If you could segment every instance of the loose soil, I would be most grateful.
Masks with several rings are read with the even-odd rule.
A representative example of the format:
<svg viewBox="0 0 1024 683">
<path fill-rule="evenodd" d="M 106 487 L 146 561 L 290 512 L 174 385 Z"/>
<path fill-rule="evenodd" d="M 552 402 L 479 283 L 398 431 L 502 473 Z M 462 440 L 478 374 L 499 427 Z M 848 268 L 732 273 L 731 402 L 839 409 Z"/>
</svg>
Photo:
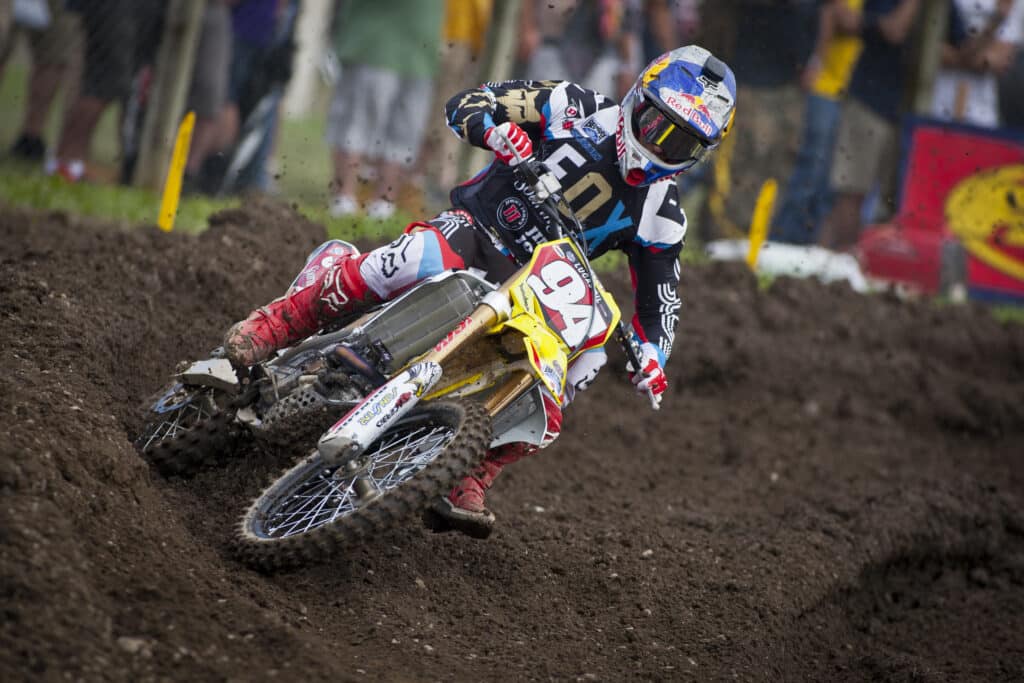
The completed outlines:
<svg viewBox="0 0 1024 683">
<path fill-rule="evenodd" d="M 211 217 L 211 228 L 199 236 L 165 234 L 150 226 L 129 231 L 71 216 L 0 208 L 0 585 L 0 680 L 329 680 L 333 681 L 628 680 L 1022 680 L 1024 665 L 1024 327 L 1000 324 L 978 306 L 948 308 L 783 278 L 764 291 L 741 266 L 711 265 L 684 269 L 682 318 L 663 408 L 655 414 L 630 390 L 616 352 L 601 378 L 567 413 L 563 435 L 551 449 L 507 469 L 488 499 L 500 526 L 488 541 L 427 533 L 411 523 L 327 564 L 268 577 L 235 562 L 227 541 L 248 500 L 282 463 L 252 450 L 191 479 L 162 479 L 132 450 L 142 402 L 164 382 L 178 362 L 206 355 L 232 321 L 282 292 L 324 231 L 282 205 L 260 202 Z M 608 278 L 624 297 L 626 279 Z"/>
</svg>

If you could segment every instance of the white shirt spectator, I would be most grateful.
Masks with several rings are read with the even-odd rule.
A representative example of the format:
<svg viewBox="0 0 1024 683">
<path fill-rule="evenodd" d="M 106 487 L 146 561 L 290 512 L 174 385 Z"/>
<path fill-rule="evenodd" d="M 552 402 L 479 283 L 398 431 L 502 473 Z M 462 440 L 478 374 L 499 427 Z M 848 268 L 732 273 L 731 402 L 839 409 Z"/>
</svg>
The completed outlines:
<svg viewBox="0 0 1024 683">
<path fill-rule="evenodd" d="M 992 128 L 999 127 L 998 75 L 991 72 L 981 73 L 957 69 L 940 69 L 936 77 L 933 95 L 932 114 L 938 118 Z M 998 0 L 954 0 L 955 10 L 958 12 L 969 37 L 976 35 L 987 27 L 995 14 Z M 1024 0 L 1013 0 L 1012 7 L 994 34 L 994 41 L 1019 46 L 1024 38 Z"/>
</svg>

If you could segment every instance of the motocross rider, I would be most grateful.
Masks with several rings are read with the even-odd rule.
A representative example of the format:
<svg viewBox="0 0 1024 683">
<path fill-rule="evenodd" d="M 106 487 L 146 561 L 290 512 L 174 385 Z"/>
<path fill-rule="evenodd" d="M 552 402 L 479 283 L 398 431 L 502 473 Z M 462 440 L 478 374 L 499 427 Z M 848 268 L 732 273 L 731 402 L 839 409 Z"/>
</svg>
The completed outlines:
<svg viewBox="0 0 1024 683">
<path fill-rule="evenodd" d="M 727 135 L 734 116 L 736 85 L 731 69 L 702 47 L 686 45 L 661 56 L 645 68 L 620 105 L 598 93 L 566 81 L 513 81 L 491 83 L 456 94 L 446 105 L 447 123 L 456 135 L 474 145 L 494 151 L 497 162 L 451 192 L 452 207 L 429 221 L 412 223 L 396 241 L 365 254 L 341 253 L 329 267 L 312 270 L 284 296 L 255 311 L 228 332 L 224 348 L 234 364 L 250 366 L 269 357 L 274 350 L 299 341 L 337 318 L 398 295 L 421 280 L 450 269 L 479 268 L 496 284 L 510 276 L 543 238 L 537 227 L 543 219 L 533 202 L 533 190 L 521 186 L 509 168 L 532 154 L 546 163 L 583 226 L 589 256 L 594 259 L 614 248 L 627 254 L 635 293 L 632 326 L 641 348 L 641 368 L 627 368 L 638 392 L 659 395 L 668 388 L 664 368 L 672 347 L 680 303 L 677 293 L 679 258 L 687 223 L 671 178 L 695 165 Z M 515 442 L 492 449 L 481 464 L 423 518 L 436 532 L 454 529 L 481 539 L 490 533 L 496 517 L 484 506 L 484 496 L 503 467 L 548 445 L 560 432 L 561 414 L 558 404 L 546 395 L 547 429 L 542 446 Z M 580 355 L 568 370 L 565 401 L 592 382 L 607 357 L 599 348 Z"/>
</svg>

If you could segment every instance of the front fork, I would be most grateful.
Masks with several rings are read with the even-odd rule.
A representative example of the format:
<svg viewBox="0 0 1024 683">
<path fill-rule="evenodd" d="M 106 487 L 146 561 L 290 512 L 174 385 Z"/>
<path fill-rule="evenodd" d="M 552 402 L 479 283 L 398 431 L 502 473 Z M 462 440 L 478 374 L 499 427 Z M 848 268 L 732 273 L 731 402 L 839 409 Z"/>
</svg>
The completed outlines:
<svg viewBox="0 0 1024 683">
<path fill-rule="evenodd" d="M 375 390 L 337 422 L 320 438 L 317 447 L 323 461 L 330 466 L 351 463 L 417 404 L 441 378 L 443 362 L 466 345 L 485 333 L 510 315 L 508 289 L 504 287 L 487 294 L 481 304 L 443 339 L 417 361 Z M 524 373 L 514 373 L 485 404 L 489 414 L 494 415 L 518 395 L 516 388 L 525 385 Z"/>
</svg>

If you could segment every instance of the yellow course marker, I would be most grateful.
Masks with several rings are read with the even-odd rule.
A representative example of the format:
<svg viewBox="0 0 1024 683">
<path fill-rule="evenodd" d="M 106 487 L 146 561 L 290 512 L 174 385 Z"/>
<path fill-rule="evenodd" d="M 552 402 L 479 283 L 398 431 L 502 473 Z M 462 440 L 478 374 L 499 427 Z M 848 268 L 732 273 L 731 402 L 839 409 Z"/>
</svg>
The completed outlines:
<svg viewBox="0 0 1024 683">
<path fill-rule="evenodd" d="M 712 216 L 718 228 L 725 236 L 736 238 L 742 237 L 742 230 L 727 215 L 725 203 L 731 191 L 731 163 L 736 140 L 735 136 L 727 136 L 717 151 L 713 167 L 713 184 L 708 194 L 708 206 Z"/>
<path fill-rule="evenodd" d="M 164 231 L 172 231 L 179 203 L 185 166 L 189 151 L 191 139 L 195 121 L 195 113 L 190 111 L 186 115 L 179 126 L 171 160 L 166 180 L 157 224 Z"/>
<path fill-rule="evenodd" d="M 768 178 L 762 186 L 755 204 L 749 236 L 749 248 L 746 261 L 751 271 L 755 269 L 760 250 L 767 237 L 777 191 L 777 181 L 773 178 Z"/>
</svg>

